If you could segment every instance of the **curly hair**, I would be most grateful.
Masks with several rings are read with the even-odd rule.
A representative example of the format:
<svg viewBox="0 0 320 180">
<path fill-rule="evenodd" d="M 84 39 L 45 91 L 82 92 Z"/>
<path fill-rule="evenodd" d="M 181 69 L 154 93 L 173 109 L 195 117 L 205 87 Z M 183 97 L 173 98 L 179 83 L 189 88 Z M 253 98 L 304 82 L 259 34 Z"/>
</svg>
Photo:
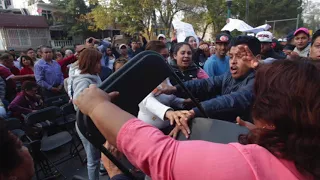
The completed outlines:
<svg viewBox="0 0 320 180">
<path fill-rule="evenodd" d="M 283 158 L 294 162 L 298 170 L 303 174 L 311 174 L 318 179 L 320 178 L 320 122 L 320 75 L 319 70 L 314 64 L 306 60 L 290 61 L 292 60 L 278 60 L 271 64 L 262 66 L 257 70 L 254 88 L 255 99 L 253 105 L 252 112 L 252 116 L 255 122 L 258 121 L 268 124 L 274 125 L 275 129 L 271 130 L 260 128 L 255 129 L 251 131 L 246 135 L 239 136 L 239 142 L 242 144 L 257 144 L 265 148 L 278 158 Z"/>
<path fill-rule="evenodd" d="M 8 131 L 8 130 L 5 126 L 5 122 L 6 121 L 1 118 L 0 119 L 0 160 L 1 158 L 0 165 L 0 180 L 2 176 L 3 177 L 7 177 L 23 160 L 23 159 L 19 154 L 19 150 L 22 146 L 17 137 Z"/>
</svg>

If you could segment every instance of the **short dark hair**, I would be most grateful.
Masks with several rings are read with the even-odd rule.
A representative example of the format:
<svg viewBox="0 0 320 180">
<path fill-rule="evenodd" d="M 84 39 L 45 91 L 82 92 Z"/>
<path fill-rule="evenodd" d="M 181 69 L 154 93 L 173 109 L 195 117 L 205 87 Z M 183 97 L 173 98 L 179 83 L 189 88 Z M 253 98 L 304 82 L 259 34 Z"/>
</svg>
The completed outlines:
<svg viewBox="0 0 320 180">
<path fill-rule="evenodd" d="M 320 29 L 318 30 L 313 34 L 312 38 L 311 45 L 313 45 L 315 41 L 319 36 L 320 38 Z"/>
<path fill-rule="evenodd" d="M 119 58 L 115 60 L 113 66 L 113 72 L 115 72 L 115 65 L 118 64 L 123 64 L 123 65 L 127 63 L 129 61 L 125 58 Z"/>
<path fill-rule="evenodd" d="M 188 43 L 190 38 L 194 38 L 197 39 L 193 36 L 190 36 L 186 37 L 184 42 Z M 191 46 L 190 45 L 190 47 L 191 47 Z"/>
<path fill-rule="evenodd" d="M 0 61 L 2 62 L 8 60 L 9 60 L 10 57 L 14 57 L 12 55 L 8 53 L 5 53 L 0 56 Z"/>
<path fill-rule="evenodd" d="M 41 51 L 42 53 L 43 49 L 47 48 L 52 50 L 52 47 L 48 46 L 41 46 L 40 49 L 41 47 Z"/>
<path fill-rule="evenodd" d="M 165 48 L 166 48 L 165 42 L 164 44 L 162 41 L 156 40 L 151 40 L 153 41 L 149 41 L 147 44 L 145 49 L 148 50 L 150 50 L 160 53 L 161 50 Z"/>
<path fill-rule="evenodd" d="M 35 82 L 31 81 L 27 81 L 23 82 L 23 83 L 21 87 L 21 90 L 26 91 L 32 90 L 34 88 L 38 88 L 38 86 Z"/>
<path fill-rule="evenodd" d="M 0 135 L 1 139 L 0 144 L 0 160 L 1 158 L 0 165 L 0 177 L 3 176 L 5 180 L 15 168 L 16 168 L 22 163 L 23 159 L 24 158 L 19 155 L 19 151 L 22 147 L 17 137 L 10 132 L 8 130 L 5 124 L 5 120 L 1 118 L 0 119 Z"/>
<path fill-rule="evenodd" d="M 34 52 L 34 49 L 33 48 L 29 48 L 27 49 L 23 52 L 27 54 L 28 51 L 33 50 Z"/>
<path fill-rule="evenodd" d="M 81 72 L 81 74 L 86 74 L 86 73 L 94 75 L 100 73 L 97 68 L 97 64 L 100 64 L 101 62 L 102 54 L 97 50 L 93 48 L 87 48 L 83 50 L 79 56 L 78 63 L 79 69 Z"/>
<path fill-rule="evenodd" d="M 20 66 L 23 67 L 24 67 L 23 62 L 23 58 L 27 60 L 30 60 L 30 65 L 33 66 L 34 66 L 34 63 L 32 59 L 28 56 L 21 56 L 20 61 Z"/>
<path fill-rule="evenodd" d="M 232 41 L 231 44 L 232 47 L 244 44 L 248 46 L 249 50 L 250 49 L 254 56 L 256 56 L 260 54 L 261 48 L 261 44 L 259 40 L 255 37 L 251 36 L 239 36 L 235 37 Z"/>
</svg>

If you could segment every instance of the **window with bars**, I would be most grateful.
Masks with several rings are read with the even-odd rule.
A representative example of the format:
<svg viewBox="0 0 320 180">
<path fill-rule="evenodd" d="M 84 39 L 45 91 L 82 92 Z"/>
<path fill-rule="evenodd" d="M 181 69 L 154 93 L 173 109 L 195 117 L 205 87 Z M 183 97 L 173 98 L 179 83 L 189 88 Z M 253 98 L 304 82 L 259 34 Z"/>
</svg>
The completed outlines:
<svg viewBox="0 0 320 180">
<path fill-rule="evenodd" d="M 42 16 L 43 16 L 48 20 L 49 20 L 53 19 L 52 12 L 47 10 L 42 10 L 41 14 L 42 12 Z"/>
<path fill-rule="evenodd" d="M 8 46 L 13 47 L 29 47 L 42 45 L 48 43 L 48 37 L 49 37 L 47 29 L 6 29 L 6 36 L 8 40 Z"/>
<path fill-rule="evenodd" d="M 6 7 L 10 6 L 11 4 L 11 0 L 4 0 L 5 6 Z"/>
</svg>

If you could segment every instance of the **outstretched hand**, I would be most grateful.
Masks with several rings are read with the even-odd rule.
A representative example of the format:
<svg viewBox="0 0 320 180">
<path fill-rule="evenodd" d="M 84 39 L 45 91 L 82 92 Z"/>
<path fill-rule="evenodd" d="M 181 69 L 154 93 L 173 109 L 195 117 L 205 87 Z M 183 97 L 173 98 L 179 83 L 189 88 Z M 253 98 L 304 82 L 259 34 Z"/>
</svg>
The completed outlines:
<svg viewBox="0 0 320 180">
<path fill-rule="evenodd" d="M 190 129 L 188 125 L 188 120 L 191 119 L 192 115 L 189 111 L 185 110 L 181 111 L 174 111 L 170 110 L 165 113 L 165 117 L 169 120 L 171 125 L 174 125 L 174 121 L 177 125 L 178 126 L 182 126 L 183 130 L 184 128 L 188 134 L 190 133 Z"/>
<path fill-rule="evenodd" d="M 237 50 L 236 54 L 238 54 L 241 58 L 242 61 L 249 67 L 254 69 L 258 67 L 259 63 L 259 61 L 253 54 L 247 45 L 239 45 L 237 46 Z"/>
<path fill-rule="evenodd" d="M 236 120 L 237 124 L 244 127 L 248 128 L 250 130 L 254 129 L 257 127 L 255 125 L 249 122 L 243 120 L 239 117 L 237 117 Z"/>
<path fill-rule="evenodd" d="M 161 94 L 167 94 L 169 95 L 175 93 L 177 90 L 178 89 L 174 86 L 166 86 L 162 87 L 157 87 L 154 92 L 154 95 L 157 96 Z"/>
</svg>

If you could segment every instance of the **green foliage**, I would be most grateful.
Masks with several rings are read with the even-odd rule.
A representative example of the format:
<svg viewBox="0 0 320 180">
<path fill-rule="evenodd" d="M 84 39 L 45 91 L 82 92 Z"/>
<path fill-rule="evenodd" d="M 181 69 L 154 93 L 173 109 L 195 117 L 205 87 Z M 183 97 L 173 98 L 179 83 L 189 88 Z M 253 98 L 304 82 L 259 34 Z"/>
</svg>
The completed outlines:
<svg viewBox="0 0 320 180">
<path fill-rule="evenodd" d="M 303 0 L 280 0 L 282 1 L 276 0 L 249 0 L 249 14 L 247 23 L 254 27 L 264 24 L 266 20 L 272 20 L 287 19 L 296 18 L 298 14 L 302 14 L 302 10 Z M 246 0 L 234 0 L 232 10 L 234 16 L 238 15 L 239 19 L 245 20 Z M 276 23 L 276 34 L 286 34 L 291 31 L 293 31 L 296 27 L 296 21 L 288 21 L 286 22 L 282 22 Z M 272 22 L 270 25 L 273 26 Z"/>
<path fill-rule="evenodd" d="M 304 13 L 304 19 L 303 17 L 306 26 L 314 32 L 319 29 L 320 29 L 320 15 L 318 11 L 319 11 L 320 6 L 320 2 L 315 2 L 309 1 L 308 4 L 305 4 Z"/>
<path fill-rule="evenodd" d="M 68 33 L 68 36 L 80 35 L 84 33 L 84 32 L 88 30 L 88 24 L 87 22 L 83 20 L 84 15 L 88 13 L 89 10 L 84 1 L 85 0 L 51 0 L 51 3 L 55 4 L 62 12 L 60 14 L 62 21 L 61 23 L 65 25 L 65 31 L 69 32 Z"/>
<path fill-rule="evenodd" d="M 130 34 L 133 34 L 139 32 L 146 32 L 150 36 L 150 29 L 153 21 L 152 20 L 154 13 L 154 5 L 152 0 L 110 0 L 108 3 L 104 2 L 100 2 L 97 0 L 90 0 L 91 5 L 95 5 L 91 12 L 87 14 L 86 18 L 90 25 L 89 29 L 95 30 L 103 30 L 111 26 L 120 26 L 123 32 Z"/>
</svg>

